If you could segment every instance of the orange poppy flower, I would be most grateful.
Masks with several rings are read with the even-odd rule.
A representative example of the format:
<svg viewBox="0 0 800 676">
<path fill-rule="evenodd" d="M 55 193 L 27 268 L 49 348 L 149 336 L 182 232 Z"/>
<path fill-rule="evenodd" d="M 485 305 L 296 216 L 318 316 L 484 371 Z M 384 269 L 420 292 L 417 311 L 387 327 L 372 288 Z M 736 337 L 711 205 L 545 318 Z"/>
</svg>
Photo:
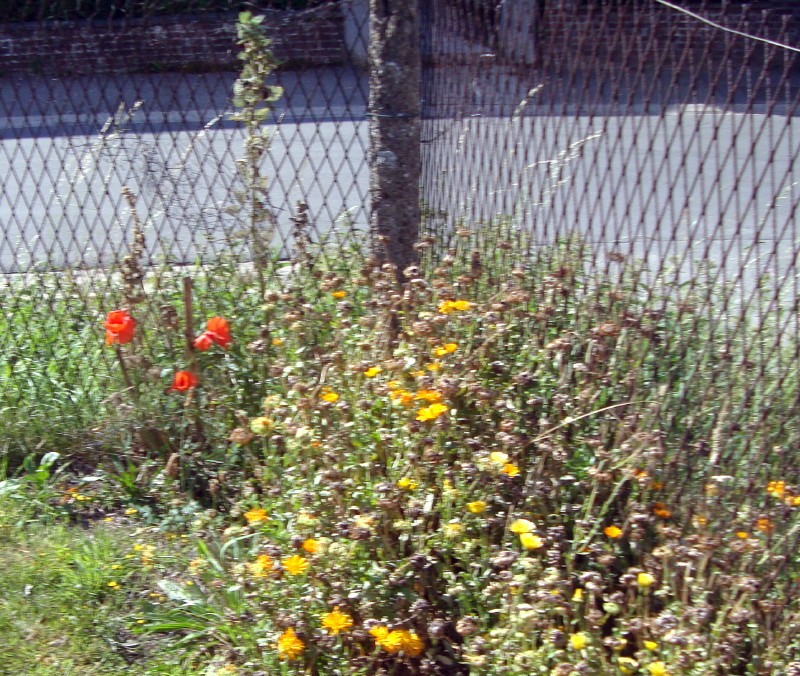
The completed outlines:
<svg viewBox="0 0 800 676">
<path fill-rule="evenodd" d="M 104 326 L 106 330 L 106 345 L 110 345 L 115 343 L 124 344 L 130 342 L 133 338 L 135 326 L 135 321 L 125 310 L 117 310 L 108 313 Z"/>
<path fill-rule="evenodd" d="M 209 349 L 214 344 L 214 340 L 207 331 L 196 338 L 194 342 L 194 346 L 197 350 L 201 351 L 205 351 Z"/>
<path fill-rule="evenodd" d="M 179 371 L 175 373 L 173 383 L 170 389 L 172 391 L 186 391 L 197 386 L 199 382 L 195 374 L 189 371 Z"/>
<path fill-rule="evenodd" d="M 215 343 L 224 348 L 228 347 L 232 340 L 228 322 L 223 317 L 214 317 L 208 320 L 205 334 Z"/>
</svg>

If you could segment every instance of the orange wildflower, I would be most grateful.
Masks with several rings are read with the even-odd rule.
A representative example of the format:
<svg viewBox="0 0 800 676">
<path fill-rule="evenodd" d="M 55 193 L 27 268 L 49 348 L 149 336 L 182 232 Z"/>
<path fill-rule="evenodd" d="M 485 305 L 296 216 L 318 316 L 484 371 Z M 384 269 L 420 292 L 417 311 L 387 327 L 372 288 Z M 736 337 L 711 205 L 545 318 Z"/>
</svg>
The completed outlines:
<svg viewBox="0 0 800 676">
<path fill-rule="evenodd" d="M 195 374 L 189 371 L 177 371 L 174 376 L 173 383 L 170 389 L 172 391 L 186 391 L 197 386 L 199 382 Z"/>
<path fill-rule="evenodd" d="M 766 518 L 759 518 L 756 522 L 756 529 L 764 533 L 771 533 L 775 528 L 774 524 L 770 519 Z"/>
<path fill-rule="evenodd" d="M 210 334 L 206 332 L 197 337 L 194 342 L 194 346 L 196 350 L 202 351 L 206 351 L 211 348 L 214 343 L 213 339 Z"/>
<path fill-rule="evenodd" d="M 777 498 L 783 498 L 785 494 L 785 482 L 781 480 L 777 481 L 770 481 L 766 488 L 766 492 L 771 496 Z"/>
<path fill-rule="evenodd" d="M 304 641 L 297 636 L 293 627 L 288 627 L 279 637 L 277 641 L 277 647 L 279 655 L 281 659 L 293 660 L 300 657 L 306 647 Z"/>
<path fill-rule="evenodd" d="M 660 518 L 667 519 L 671 517 L 671 511 L 667 508 L 664 503 L 659 502 L 654 504 L 653 511 L 654 515 Z"/>
<path fill-rule="evenodd" d="M 125 310 L 116 310 L 108 313 L 104 326 L 106 330 L 106 345 L 110 345 L 115 343 L 122 344 L 130 342 L 133 338 L 135 326 L 135 321 Z"/>
<path fill-rule="evenodd" d="M 207 321 L 206 331 L 194 341 L 194 345 L 196 349 L 204 351 L 210 348 L 212 344 L 217 344 L 226 349 L 232 341 L 228 321 L 221 317 L 213 317 Z"/>
</svg>

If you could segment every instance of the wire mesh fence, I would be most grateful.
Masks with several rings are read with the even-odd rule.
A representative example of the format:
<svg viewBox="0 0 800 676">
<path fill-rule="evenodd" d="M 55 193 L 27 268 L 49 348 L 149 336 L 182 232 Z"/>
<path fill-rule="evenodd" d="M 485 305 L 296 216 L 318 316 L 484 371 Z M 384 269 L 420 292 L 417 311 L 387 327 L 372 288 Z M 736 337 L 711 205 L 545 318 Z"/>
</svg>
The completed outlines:
<svg viewBox="0 0 800 676">
<path fill-rule="evenodd" d="M 753 443 L 778 399 L 789 402 L 758 445 L 797 447 L 799 400 L 796 385 L 798 318 L 797 156 L 800 152 L 798 35 L 795 25 L 771 4 L 691 3 L 689 14 L 663 3 L 526 1 L 500 3 L 422 0 L 422 203 L 428 253 L 437 264 L 477 237 L 488 241 L 492 250 L 524 253 L 518 273 L 545 308 L 579 275 L 609 318 L 606 328 L 582 325 L 591 318 L 576 316 L 574 332 L 589 335 L 587 364 L 602 357 L 602 332 L 635 332 L 646 340 L 651 360 L 667 353 L 684 355 L 675 384 L 698 364 L 710 364 L 708 393 L 721 403 L 708 428 L 719 430 L 716 445 Z M 4 276 L 4 339 L 0 367 L 7 436 L 33 437 L 25 429 L 102 407 L 102 374 L 70 356 L 70 331 L 93 332 L 101 299 L 121 293 L 117 274 L 136 257 L 153 289 L 223 261 L 239 266 L 254 257 L 234 214 L 246 134 L 229 116 L 236 73 L 235 14 L 214 13 L 214 40 L 196 11 L 188 22 L 160 17 L 109 20 L 116 44 L 83 32 L 83 20 L 43 25 L 5 23 L 7 70 L 0 82 L 0 269 Z M 367 19 L 364 3 L 342 2 L 273 17 L 277 56 L 287 62 L 270 80 L 285 89 L 266 125 L 272 135 L 262 168 L 276 229 L 271 243 L 278 261 L 296 252 L 297 202 L 307 204 L 307 234 L 337 265 L 360 266 L 369 218 Z M 155 41 L 181 24 L 186 44 L 200 47 L 189 59 L 171 66 Z M 695 402 L 680 390 L 664 402 L 664 426 L 680 426 Z M 119 62 L 101 55 L 117 45 L 137 72 L 119 72 Z M 539 277 L 535 261 L 546 254 L 560 261 L 546 278 Z M 74 43 L 68 54 L 47 52 L 65 29 Z M 37 48 L 41 59 L 21 64 L 10 57 Z M 163 318 L 164 297 L 141 311 Z M 224 291 L 226 280 L 218 276 L 207 282 Z M 108 360 L 98 341 L 97 360 Z M 635 294 L 614 296 L 622 286 Z"/>
</svg>

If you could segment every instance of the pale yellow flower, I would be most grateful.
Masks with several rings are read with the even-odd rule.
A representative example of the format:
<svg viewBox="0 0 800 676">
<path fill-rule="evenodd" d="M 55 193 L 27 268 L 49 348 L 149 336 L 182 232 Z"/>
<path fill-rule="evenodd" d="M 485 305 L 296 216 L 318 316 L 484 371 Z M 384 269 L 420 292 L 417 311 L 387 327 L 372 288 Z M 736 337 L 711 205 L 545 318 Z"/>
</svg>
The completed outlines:
<svg viewBox="0 0 800 676">
<path fill-rule="evenodd" d="M 544 545 L 544 540 L 539 536 L 532 533 L 520 533 L 519 537 L 521 545 L 527 550 L 534 550 L 542 548 Z"/>
<path fill-rule="evenodd" d="M 250 421 L 250 430 L 256 435 L 263 436 L 269 433 L 273 428 L 273 422 L 267 416 L 261 416 L 255 418 Z"/>
<path fill-rule="evenodd" d="M 531 533 L 535 528 L 535 524 L 529 520 L 525 519 L 517 519 L 510 524 L 509 529 L 511 532 L 516 534 Z"/>
</svg>

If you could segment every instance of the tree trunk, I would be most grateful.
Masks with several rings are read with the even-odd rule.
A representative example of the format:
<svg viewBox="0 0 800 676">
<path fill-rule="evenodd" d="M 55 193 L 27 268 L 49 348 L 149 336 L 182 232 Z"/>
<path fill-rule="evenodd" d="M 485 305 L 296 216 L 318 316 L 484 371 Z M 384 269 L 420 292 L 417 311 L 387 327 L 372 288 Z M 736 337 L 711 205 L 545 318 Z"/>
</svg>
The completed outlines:
<svg viewBox="0 0 800 676">
<path fill-rule="evenodd" d="M 370 0 L 370 97 L 369 106 L 370 128 L 370 162 L 371 228 L 375 252 L 379 259 L 395 264 L 400 279 L 405 268 L 418 262 L 414 246 L 418 237 L 420 225 L 419 185 L 420 179 L 420 65 L 418 4 L 416 0 Z"/>
</svg>

